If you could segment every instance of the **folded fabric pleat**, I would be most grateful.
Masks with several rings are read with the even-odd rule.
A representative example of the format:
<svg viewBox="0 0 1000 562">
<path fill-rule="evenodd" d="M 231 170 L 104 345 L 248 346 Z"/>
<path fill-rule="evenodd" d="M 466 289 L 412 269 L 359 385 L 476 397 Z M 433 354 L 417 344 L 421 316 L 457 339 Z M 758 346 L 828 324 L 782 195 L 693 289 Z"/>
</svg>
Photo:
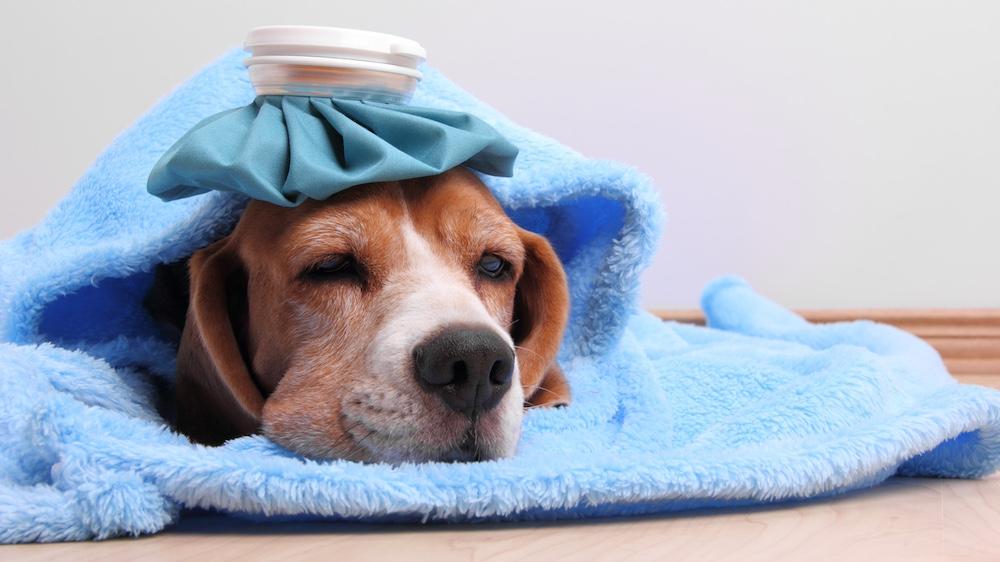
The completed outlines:
<svg viewBox="0 0 1000 562">
<path fill-rule="evenodd" d="M 206 118 L 176 142 L 154 166 L 146 186 L 149 192 L 168 202 L 214 190 L 242 193 L 250 197 L 283 206 L 295 206 L 308 199 L 323 200 L 347 188 L 368 183 L 433 176 L 457 166 L 465 166 L 489 175 L 511 177 L 518 149 L 484 121 L 463 112 L 357 100 L 288 96 L 259 96 L 252 104 Z"/>
</svg>

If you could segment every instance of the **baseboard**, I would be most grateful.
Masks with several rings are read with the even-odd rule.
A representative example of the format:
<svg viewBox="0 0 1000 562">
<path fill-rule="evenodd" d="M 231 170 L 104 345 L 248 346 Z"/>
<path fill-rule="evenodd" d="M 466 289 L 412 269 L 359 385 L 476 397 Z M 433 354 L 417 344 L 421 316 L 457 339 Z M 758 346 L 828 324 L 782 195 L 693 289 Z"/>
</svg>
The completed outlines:
<svg viewBox="0 0 1000 562">
<path fill-rule="evenodd" d="M 820 323 L 850 321 L 866 319 L 892 325 L 908 331 L 924 339 L 938 350 L 951 372 L 956 375 L 977 374 L 1000 376 L 1000 308 L 982 308 L 978 309 L 832 309 L 802 310 L 796 311 L 810 321 Z M 686 310 L 677 311 L 663 310 L 653 310 L 654 314 L 663 319 L 689 323 L 704 324 L 704 318 L 700 311 Z"/>
</svg>

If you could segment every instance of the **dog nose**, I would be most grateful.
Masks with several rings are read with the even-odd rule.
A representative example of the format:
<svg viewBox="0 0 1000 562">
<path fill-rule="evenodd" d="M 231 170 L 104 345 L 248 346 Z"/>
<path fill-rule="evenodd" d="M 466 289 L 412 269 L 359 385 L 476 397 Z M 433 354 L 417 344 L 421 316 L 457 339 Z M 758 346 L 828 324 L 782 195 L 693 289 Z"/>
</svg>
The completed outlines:
<svg viewBox="0 0 1000 562">
<path fill-rule="evenodd" d="M 495 407 L 510 387 L 515 361 L 513 351 L 508 343 L 494 331 L 486 328 L 455 327 L 449 328 L 415 347 L 413 354 L 416 377 L 422 388 L 440 396 L 448 407 L 471 417 Z"/>
</svg>

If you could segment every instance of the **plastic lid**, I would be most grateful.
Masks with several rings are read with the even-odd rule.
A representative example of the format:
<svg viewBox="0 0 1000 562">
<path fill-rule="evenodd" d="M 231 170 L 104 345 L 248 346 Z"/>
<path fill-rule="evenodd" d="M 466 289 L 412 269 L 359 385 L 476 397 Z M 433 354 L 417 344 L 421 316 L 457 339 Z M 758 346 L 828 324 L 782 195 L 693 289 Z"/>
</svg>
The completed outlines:
<svg viewBox="0 0 1000 562">
<path fill-rule="evenodd" d="M 303 26 L 268 26 L 251 29 L 244 42 L 244 48 L 252 54 L 245 62 L 258 95 L 306 95 L 368 99 L 393 102 L 407 100 L 422 76 L 416 67 L 426 59 L 426 52 L 416 41 L 384 33 L 331 27 Z"/>
<path fill-rule="evenodd" d="M 414 69 L 426 59 L 426 50 L 418 43 L 410 39 L 378 32 L 331 27 L 307 26 L 267 26 L 251 29 L 244 42 L 244 48 L 252 53 L 252 59 L 259 56 L 309 56 L 358 60 L 384 63 Z"/>
</svg>

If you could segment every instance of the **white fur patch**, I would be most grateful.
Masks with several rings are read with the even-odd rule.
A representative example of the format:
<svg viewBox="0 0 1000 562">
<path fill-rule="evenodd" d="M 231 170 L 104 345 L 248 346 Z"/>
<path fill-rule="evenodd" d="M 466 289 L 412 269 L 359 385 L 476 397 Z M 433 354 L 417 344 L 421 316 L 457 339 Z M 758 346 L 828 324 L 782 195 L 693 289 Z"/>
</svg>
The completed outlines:
<svg viewBox="0 0 1000 562">
<path fill-rule="evenodd" d="M 438 397 L 429 395 L 418 386 L 413 373 L 412 355 L 414 347 L 436 333 L 454 324 L 477 325 L 491 329 L 514 350 L 512 337 L 489 312 L 471 284 L 468 274 L 437 255 L 429 242 L 417 232 L 409 218 L 400 223 L 401 241 L 408 261 L 386 283 L 382 294 L 396 301 L 391 316 L 369 344 L 367 371 L 373 376 L 352 394 L 353 406 L 345 402 L 344 414 L 349 420 L 363 424 L 375 437 L 367 437 L 364 444 L 376 457 L 390 459 L 394 457 L 415 460 L 439 458 L 459 445 L 455 436 L 465 434 L 472 423 L 459 413 L 451 411 Z M 519 437 L 523 412 L 523 393 L 518 370 L 515 366 L 510 388 L 497 406 L 479 417 L 474 428 L 477 448 L 488 457 L 512 456 Z M 359 396 L 367 396 L 370 402 L 358 404 Z"/>
</svg>

